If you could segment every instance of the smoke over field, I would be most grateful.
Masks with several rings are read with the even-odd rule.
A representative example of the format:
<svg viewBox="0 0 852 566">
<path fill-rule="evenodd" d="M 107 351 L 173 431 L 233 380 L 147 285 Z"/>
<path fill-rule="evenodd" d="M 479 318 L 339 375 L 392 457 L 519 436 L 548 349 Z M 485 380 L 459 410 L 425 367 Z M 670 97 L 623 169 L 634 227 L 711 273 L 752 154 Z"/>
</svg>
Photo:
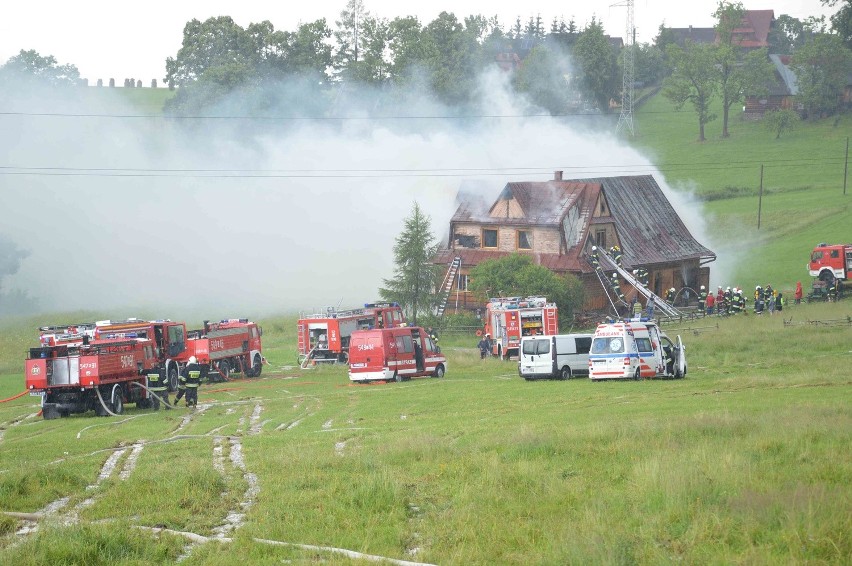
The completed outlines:
<svg viewBox="0 0 852 566">
<path fill-rule="evenodd" d="M 175 309 L 211 312 L 211 316 L 254 315 L 334 305 L 350 306 L 377 298 L 382 279 L 392 276 L 394 239 L 416 200 L 431 217 L 435 237 L 444 240 L 460 183 L 475 180 L 487 199 L 493 199 L 507 181 L 551 179 L 554 170 L 564 170 L 566 178 L 653 173 L 649 160 L 614 139 L 609 122 L 595 130 L 574 120 L 526 116 L 541 112 L 509 96 L 501 75 L 484 76 L 481 105 L 489 117 L 470 119 L 434 119 L 451 113 L 432 104 L 408 105 L 409 116 L 433 116 L 429 119 L 361 119 L 365 114 L 351 113 L 359 119 L 302 121 L 236 120 L 170 120 L 140 116 L 104 89 L 103 96 L 65 96 L 32 93 L 8 100 L 0 129 L 0 200 L 4 214 L 3 232 L 30 253 L 17 273 L 4 279 L 4 289 L 22 289 L 37 299 L 42 310 L 111 309 L 119 316 L 134 314 L 136 308 L 154 308 L 171 317 Z M 669 190 L 662 175 L 655 176 L 697 239 L 709 247 L 700 210 Z"/>
</svg>

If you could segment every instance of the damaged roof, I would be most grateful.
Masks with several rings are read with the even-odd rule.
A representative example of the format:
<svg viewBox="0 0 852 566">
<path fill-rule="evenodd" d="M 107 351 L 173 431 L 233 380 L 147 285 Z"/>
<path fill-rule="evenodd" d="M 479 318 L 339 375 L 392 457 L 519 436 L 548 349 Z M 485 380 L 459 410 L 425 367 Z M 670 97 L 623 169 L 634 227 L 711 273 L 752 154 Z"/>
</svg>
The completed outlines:
<svg viewBox="0 0 852 566">
<path fill-rule="evenodd" d="M 663 263 L 695 258 L 711 260 L 716 258 L 715 253 L 698 242 L 693 236 L 651 175 L 582 179 L 588 183 L 600 183 L 606 196 L 621 245 L 624 263 L 630 266 Z"/>
<path fill-rule="evenodd" d="M 696 240 L 672 206 L 652 175 L 539 182 L 508 183 L 490 209 L 483 199 L 463 200 L 450 222 L 465 222 L 489 225 L 544 225 L 559 226 L 567 210 L 576 206 L 584 223 L 578 245 L 573 245 L 563 254 L 539 253 L 523 253 L 533 257 L 536 263 L 557 271 L 587 272 L 592 270 L 583 256 L 583 245 L 587 240 L 591 224 L 614 223 L 623 253 L 625 266 L 660 264 L 692 259 L 711 261 L 717 256 Z M 457 256 L 462 258 L 463 265 L 474 266 L 486 260 L 507 256 L 511 252 L 457 247 L 441 250 L 434 261 L 438 263 L 447 263 Z M 490 211 L 513 198 L 524 211 L 525 218 L 507 218 L 490 216 Z M 592 212 L 601 191 L 605 194 L 611 216 L 593 218 Z"/>
</svg>

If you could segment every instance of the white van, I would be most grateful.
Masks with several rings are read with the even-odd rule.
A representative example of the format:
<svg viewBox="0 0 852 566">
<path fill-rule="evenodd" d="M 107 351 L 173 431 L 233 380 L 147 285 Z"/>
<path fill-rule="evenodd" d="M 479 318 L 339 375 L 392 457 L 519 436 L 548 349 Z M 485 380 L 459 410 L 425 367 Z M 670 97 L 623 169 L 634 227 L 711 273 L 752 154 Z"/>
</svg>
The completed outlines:
<svg viewBox="0 0 852 566">
<path fill-rule="evenodd" d="M 593 380 L 607 379 L 678 378 L 685 377 L 687 369 L 684 348 L 679 335 L 674 343 L 664 334 L 654 322 L 636 321 L 600 324 L 595 331 L 589 356 L 589 378 Z"/>
<path fill-rule="evenodd" d="M 587 375 L 589 366 L 589 353 L 592 341 L 592 334 L 569 334 L 565 335 L 539 336 L 522 337 L 519 349 L 519 375 L 528 380 L 545 378 L 550 379 L 556 378 L 564 380 L 578 374 Z"/>
</svg>

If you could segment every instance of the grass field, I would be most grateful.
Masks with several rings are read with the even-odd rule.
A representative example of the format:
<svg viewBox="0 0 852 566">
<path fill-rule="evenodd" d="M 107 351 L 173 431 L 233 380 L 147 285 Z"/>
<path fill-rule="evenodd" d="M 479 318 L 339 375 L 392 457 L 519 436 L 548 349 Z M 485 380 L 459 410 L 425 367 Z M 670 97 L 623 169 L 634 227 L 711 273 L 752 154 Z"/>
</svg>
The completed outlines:
<svg viewBox="0 0 852 566">
<path fill-rule="evenodd" d="M 683 334 L 691 370 L 684 381 L 593 383 L 586 380 L 526 382 L 518 377 L 516 363 L 477 359 L 474 335 L 442 336 L 450 367 L 444 379 L 422 379 L 400 384 L 350 386 L 344 367 L 295 370 L 294 319 L 263 320 L 269 365 L 261 378 L 201 387 L 202 409 L 153 412 L 129 407 L 121 418 L 82 416 L 46 422 L 35 415 L 38 405 L 27 396 L 0 405 L 0 510 L 31 514 L 65 502 L 30 534 L 14 534 L 28 523 L 11 516 L 0 518 L 0 564 L 117 564 L 170 563 L 185 554 L 187 564 L 362 563 L 332 550 L 273 544 L 267 541 L 343 549 L 394 559 L 436 564 L 747 563 L 848 563 L 852 556 L 852 464 L 847 451 L 852 440 L 851 391 L 852 325 L 782 324 L 840 318 L 835 304 L 790 306 L 781 316 L 700 319 L 670 332 Z M 27 342 L 36 321 L 16 320 L 0 327 L 0 342 Z M 22 391 L 21 369 L 0 377 L 0 399 Z M 229 542 L 196 543 L 176 534 L 150 532 L 154 527 L 233 539 Z"/>
</svg>

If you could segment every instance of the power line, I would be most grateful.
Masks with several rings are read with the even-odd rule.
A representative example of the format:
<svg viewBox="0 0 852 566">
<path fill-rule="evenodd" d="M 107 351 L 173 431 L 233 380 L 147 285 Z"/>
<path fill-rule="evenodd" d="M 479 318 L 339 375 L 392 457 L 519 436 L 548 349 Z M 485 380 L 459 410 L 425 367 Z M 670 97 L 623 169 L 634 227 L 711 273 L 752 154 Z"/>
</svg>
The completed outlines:
<svg viewBox="0 0 852 566">
<path fill-rule="evenodd" d="M 187 168 L 163 169 L 129 168 L 32 167 L 12 166 L 0 166 L 0 175 L 110 177 L 219 178 L 271 179 L 292 178 L 378 178 L 499 176 L 531 174 L 551 175 L 554 170 L 568 171 L 576 175 L 595 175 L 603 171 L 614 173 L 668 172 L 683 173 L 703 171 L 741 170 L 766 165 L 778 168 L 827 166 L 843 164 L 843 159 L 826 157 L 825 158 L 777 159 L 754 159 L 721 163 L 715 162 L 697 162 L 656 164 L 598 165 L 537 167 L 391 169 L 191 169 Z"/>
</svg>

